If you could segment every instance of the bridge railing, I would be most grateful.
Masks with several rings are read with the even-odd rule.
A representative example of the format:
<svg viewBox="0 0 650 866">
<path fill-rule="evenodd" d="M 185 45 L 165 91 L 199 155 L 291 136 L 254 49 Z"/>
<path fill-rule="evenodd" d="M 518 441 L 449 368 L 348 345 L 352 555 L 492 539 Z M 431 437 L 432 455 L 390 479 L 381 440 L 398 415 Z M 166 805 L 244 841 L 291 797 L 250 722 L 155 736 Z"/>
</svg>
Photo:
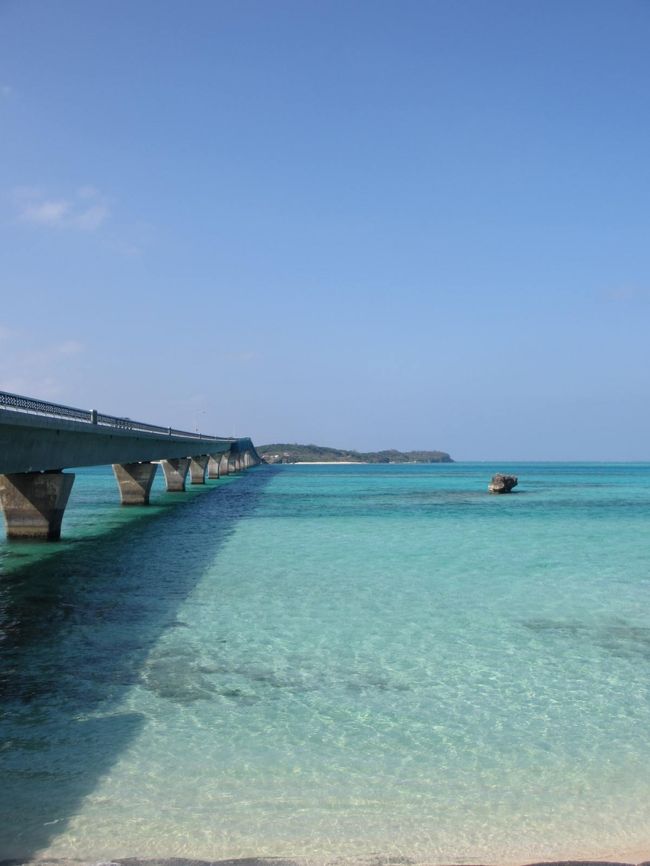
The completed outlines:
<svg viewBox="0 0 650 866">
<path fill-rule="evenodd" d="M 227 437 L 214 436 L 135 421 L 129 418 L 113 416 L 97 412 L 97 410 L 86 410 L 54 403 L 33 398 L 0 391 L 0 408 L 18 411 L 23 413 L 75 421 L 95 426 L 101 426 L 121 430 L 151 433 L 167 436 L 174 436 L 186 438 L 233 441 Z"/>
</svg>

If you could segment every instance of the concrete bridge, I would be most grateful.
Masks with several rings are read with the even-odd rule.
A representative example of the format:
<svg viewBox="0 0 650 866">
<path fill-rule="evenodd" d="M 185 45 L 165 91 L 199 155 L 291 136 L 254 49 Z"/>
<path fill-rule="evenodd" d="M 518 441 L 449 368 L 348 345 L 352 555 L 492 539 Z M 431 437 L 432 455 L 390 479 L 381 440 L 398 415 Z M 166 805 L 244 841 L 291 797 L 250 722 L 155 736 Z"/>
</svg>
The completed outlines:
<svg viewBox="0 0 650 866">
<path fill-rule="evenodd" d="M 184 491 L 188 474 L 191 484 L 205 484 L 206 470 L 210 479 L 244 470 L 262 462 L 249 438 L 226 438 L 182 431 L 103 414 L 95 410 L 78 409 L 0 391 L 0 504 L 5 520 L 8 538 L 35 538 L 55 540 L 60 537 L 62 519 L 76 475 L 61 471 L 66 468 L 112 464 L 123 505 L 147 505 L 158 464 L 162 466 L 168 492 Z"/>
</svg>

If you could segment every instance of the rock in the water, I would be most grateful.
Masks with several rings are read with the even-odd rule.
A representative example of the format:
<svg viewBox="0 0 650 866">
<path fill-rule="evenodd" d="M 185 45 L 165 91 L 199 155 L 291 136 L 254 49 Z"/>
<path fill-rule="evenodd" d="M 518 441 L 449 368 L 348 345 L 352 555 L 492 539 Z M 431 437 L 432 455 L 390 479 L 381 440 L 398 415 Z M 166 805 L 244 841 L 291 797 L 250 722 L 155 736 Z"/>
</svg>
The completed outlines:
<svg viewBox="0 0 650 866">
<path fill-rule="evenodd" d="M 491 493 L 501 494 L 510 493 L 514 487 L 518 485 L 518 480 L 517 476 L 498 473 L 493 476 L 491 481 L 488 486 L 488 491 Z"/>
</svg>

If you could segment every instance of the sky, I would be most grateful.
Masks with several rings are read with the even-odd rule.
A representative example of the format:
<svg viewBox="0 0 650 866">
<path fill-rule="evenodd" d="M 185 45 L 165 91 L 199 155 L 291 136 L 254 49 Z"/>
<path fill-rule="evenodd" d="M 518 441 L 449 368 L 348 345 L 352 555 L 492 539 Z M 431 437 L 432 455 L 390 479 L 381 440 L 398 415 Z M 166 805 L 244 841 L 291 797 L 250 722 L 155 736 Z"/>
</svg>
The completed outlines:
<svg viewBox="0 0 650 866">
<path fill-rule="evenodd" d="M 458 460 L 650 460 L 650 3 L 645 0 L 371 0 L 175 0 L 0 0 L 0 389 L 209 434 L 251 436 L 255 443 L 298 442 L 359 449 L 442 449 Z"/>
</svg>

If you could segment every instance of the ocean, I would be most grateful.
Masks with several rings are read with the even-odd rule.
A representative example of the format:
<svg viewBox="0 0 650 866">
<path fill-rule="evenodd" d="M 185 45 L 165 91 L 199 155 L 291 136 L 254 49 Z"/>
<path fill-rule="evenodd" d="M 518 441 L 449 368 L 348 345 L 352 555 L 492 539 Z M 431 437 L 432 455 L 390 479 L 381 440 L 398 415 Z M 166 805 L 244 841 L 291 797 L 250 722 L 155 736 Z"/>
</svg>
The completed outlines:
<svg viewBox="0 0 650 866">
<path fill-rule="evenodd" d="M 59 544 L 2 543 L 0 549 L 2 736 L 0 755 L 0 858 L 71 859 L 94 862 L 123 857 L 207 859 L 274 857 L 321 863 L 514 863 L 567 858 L 650 858 L 650 464 L 436 464 L 261 467 L 177 494 L 166 494 L 158 477 L 149 508 L 122 508 L 110 467 L 78 471 Z M 485 492 L 494 471 L 515 472 L 520 484 L 508 497 Z"/>
</svg>

